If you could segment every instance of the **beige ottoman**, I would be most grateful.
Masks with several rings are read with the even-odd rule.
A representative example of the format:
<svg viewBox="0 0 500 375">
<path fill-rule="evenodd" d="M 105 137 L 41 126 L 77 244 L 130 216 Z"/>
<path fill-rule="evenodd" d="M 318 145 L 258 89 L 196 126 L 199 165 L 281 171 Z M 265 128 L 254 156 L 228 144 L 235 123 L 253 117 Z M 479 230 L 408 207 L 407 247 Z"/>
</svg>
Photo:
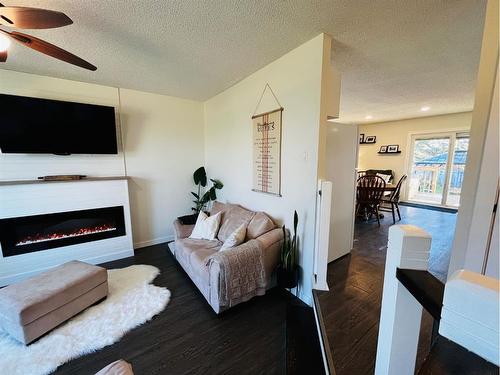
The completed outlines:
<svg viewBox="0 0 500 375">
<path fill-rule="evenodd" d="M 72 261 L 18 283 L 0 289 L 0 324 L 3 329 L 16 339 L 26 344 L 31 342 L 96 302 L 106 297 L 108 292 L 107 277 L 107 269 L 78 261 Z"/>
</svg>

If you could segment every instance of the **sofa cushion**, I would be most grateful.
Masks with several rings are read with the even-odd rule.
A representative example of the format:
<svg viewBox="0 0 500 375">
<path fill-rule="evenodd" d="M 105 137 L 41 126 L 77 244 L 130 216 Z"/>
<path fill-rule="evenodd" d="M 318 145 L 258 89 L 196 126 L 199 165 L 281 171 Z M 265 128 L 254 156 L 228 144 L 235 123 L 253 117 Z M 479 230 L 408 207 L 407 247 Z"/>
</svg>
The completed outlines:
<svg viewBox="0 0 500 375">
<path fill-rule="evenodd" d="M 225 251 L 239 245 L 245 241 L 247 227 L 243 224 L 237 228 L 233 233 L 231 233 L 225 241 L 220 249 L 220 251 Z"/>
<path fill-rule="evenodd" d="M 218 213 L 219 212 L 227 210 L 229 205 L 227 204 L 222 203 L 218 201 L 214 201 L 211 208 L 210 213 L 211 216 Z"/>
<path fill-rule="evenodd" d="M 190 264 L 190 257 L 192 253 L 205 250 L 209 250 L 218 251 L 222 245 L 222 242 L 215 240 L 203 240 L 197 239 L 185 238 L 183 239 L 176 240 L 175 244 L 176 252 L 176 256 L 180 257 L 184 260 L 185 264 Z"/>
<path fill-rule="evenodd" d="M 246 209 L 240 206 L 231 204 L 227 204 L 225 209 L 223 213 L 221 224 L 217 238 L 221 241 L 224 242 L 236 229 L 242 225 L 246 227 L 254 216 L 255 212 Z"/>
<path fill-rule="evenodd" d="M 213 249 L 206 249 L 193 252 L 190 255 L 190 264 L 192 268 L 193 272 L 195 272 L 204 282 L 209 283 L 209 269 L 206 263 L 207 258 L 211 255 L 218 252 L 217 250 L 212 248 Z"/>
<path fill-rule="evenodd" d="M 246 240 L 255 239 L 271 230 L 276 228 L 275 224 L 271 218 L 263 212 L 257 212 L 248 225 L 246 237 L 248 239 Z"/>
</svg>

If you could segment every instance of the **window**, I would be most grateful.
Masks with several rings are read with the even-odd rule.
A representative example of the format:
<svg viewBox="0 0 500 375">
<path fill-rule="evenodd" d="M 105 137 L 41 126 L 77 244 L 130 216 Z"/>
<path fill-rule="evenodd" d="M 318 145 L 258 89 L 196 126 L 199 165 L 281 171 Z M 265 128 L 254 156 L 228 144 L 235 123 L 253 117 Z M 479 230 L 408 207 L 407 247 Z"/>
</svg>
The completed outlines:
<svg viewBox="0 0 500 375">
<path fill-rule="evenodd" d="M 409 190 L 407 196 L 408 201 L 427 204 L 452 207 L 458 207 L 460 203 L 460 198 L 469 142 L 469 133 L 463 133 L 451 132 L 438 134 L 416 135 L 412 137 L 411 147 Z"/>
</svg>

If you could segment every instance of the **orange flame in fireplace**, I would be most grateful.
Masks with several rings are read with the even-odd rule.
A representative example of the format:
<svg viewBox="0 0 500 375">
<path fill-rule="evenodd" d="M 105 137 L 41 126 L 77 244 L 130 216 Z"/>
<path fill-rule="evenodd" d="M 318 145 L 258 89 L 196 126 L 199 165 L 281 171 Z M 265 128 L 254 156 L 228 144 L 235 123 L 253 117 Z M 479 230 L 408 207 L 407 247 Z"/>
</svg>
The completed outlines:
<svg viewBox="0 0 500 375">
<path fill-rule="evenodd" d="M 105 224 L 103 225 L 78 229 L 72 232 L 66 233 L 59 233 L 57 232 L 45 234 L 38 234 L 26 237 L 16 243 L 16 246 L 20 246 L 43 242 L 75 237 L 83 236 L 105 232 L 117 230 L 117 228 L 111 225 Z"/>
</svg>

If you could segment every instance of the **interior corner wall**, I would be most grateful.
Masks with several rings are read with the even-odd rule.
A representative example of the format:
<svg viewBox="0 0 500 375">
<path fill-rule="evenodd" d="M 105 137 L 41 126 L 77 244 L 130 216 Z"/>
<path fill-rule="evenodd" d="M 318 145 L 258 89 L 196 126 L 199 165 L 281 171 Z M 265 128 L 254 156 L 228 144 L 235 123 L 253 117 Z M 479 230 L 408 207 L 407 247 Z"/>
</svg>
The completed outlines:
<svg viewBox="0 0 500 375">
<path fill-rule="evenodd" d="M 134 244 L 135 248 L 142 247 L 173 240 L 173 223 L 176 217 L 190 213 L 190 209 L 192 205 L 190 192 L 193 188 L 192 173 L 204 163 L 203 103 L 196 101 L 126 89 L 120 89 L 122 136 L 125 151 L 126 173 L 130 177 L 129 188 Z"/>
<path fill-rule="evenodd" d="M 205 163 L 210 177 L 219 179 L 225 184 L 219 195 L 222 201 L 239 204 L 252 210 L 265 211 L 279 223 L 291 228 L 293 220 L 293 211 L 297 210 L 299 217 L 300 264 L 302 271 L 298 296 L 308 304 L 312 302 L 312 283 L 315 225 L 318 158 L 318 139 L 319 135 L 321 83 L 324 35 L 322 34 L 288 53 L 225 91 L 205 102 Z M 284 109 L 282 120 L 282 151 L 281 174 L 282 198 L 252 191 L 252 126 L 251 118 L 266 83 L 270 85 Z M 256 112 L 261 113 L 279 107 L 270 94 L 265 96 Z"/>
<path fill-rule="evenodd" d="M 424 133 L 444 132 L 455 130 L 469 130 L 471 125 L 472 112 L 459 113 L 402 120 L 379 123 L 359 125 L 359 133 L 368 136 L 376 136 L 376 143 L 372 144 L 363 144 L 359 145 L 358 169 L 362 170 L 373 169 L 393 169 L 396 181 L 404 174 L 408 174 L 407 167 L 408 158 L 411 153 L 411 134 Z M 381 145 L 399 145 L 401 152 L 400 154 L 390 154 L 382 155 L 378 154 Z"/>
<path fill-rule="evenodd" d="M 461 203 L 458 214 L 454 240 L 453 242 L 448 273 L 448 278 L 456 271 L 464 268 L 476 272 L 481 272 L 482 265 L 486 249 L 478 244 L 478 235 L 484 236 L 484 231 L 471 232 L 471 228 L 476 227 L 474 213 L 478 207 L 483 206 L 485 200 L 494 201 L 494 197 L 477 194 L 481 189 L 480 181 L 490 185 L 490 195 L 495 191 L 491 188 L 491 184 L 495 185 L 495 181 L 481 180 L 482 168 L 488 165 L 483 158 L 488 157 L 485 151 L 486 139 L 489 126 L 498 125 L 490 123 L 491 110 L 499 63 L 499 0 L 489 0 L 487 5 L 479 67 L 476 85 L 474 108 L 472 116 L 470 144 L 461 195 Z M 493 208 L 492 204 L 490 210 L 483 212 L 481 216 L 489 215 L 490 219 Z M 488 169 L 484 169 L 483 174 L 488 176 Z M 498 148 L 494 156 L 498 158 Z M 496 175 L 492 173 L 490 177 Z"/>
<path fill-rule="evenodd" d="M 24 73 L 0 69 L 0 93 L 111 106 L 116 107 L 118 136 L 122 141 L 117 155 L 72 155 L 66 156 L 42 155 L 0 154 L 0 180 L 35 179 L 39 176 L 61 174 L 82 174 L 95 177 L 110 176 L 128 176 L 132 222 L 135 248 L 163 242 L 173 239 L 173 222 L 176 217 L 190 212 L 191 203 L 190 194 L 192 187 L 192 172 L 204 163 L 203 103 L 167 96 Z"/>
</svg>

